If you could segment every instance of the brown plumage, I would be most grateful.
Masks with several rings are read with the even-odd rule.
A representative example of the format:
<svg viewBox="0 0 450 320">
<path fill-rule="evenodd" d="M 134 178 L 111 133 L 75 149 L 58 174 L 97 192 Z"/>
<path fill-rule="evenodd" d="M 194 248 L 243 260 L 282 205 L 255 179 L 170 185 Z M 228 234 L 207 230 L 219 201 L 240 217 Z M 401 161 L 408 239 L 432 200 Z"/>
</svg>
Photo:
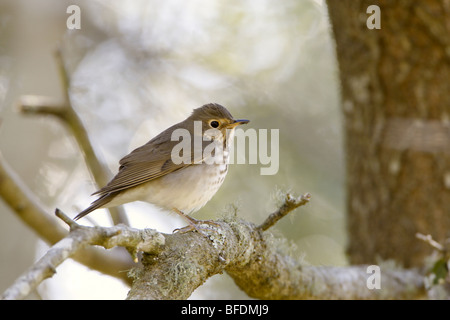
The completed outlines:
<svg viewBox="0 0 450 320">
<path fill-rule="evenodd" d="M 225 107 L 218 104 L 208 104 L 194 110 L 187 119 L 170 127 L 120 160 L 119 170 L 115 177 L 105 186 L 94 193 L 100 197 L 76 216 L 75 221 L 99 208 L 109 207 L 140 200 L 150 202 L 168 210 L 182 211 L 186 213 L 197 210 L 207 202 L 215 193 L 222 183 L 227 171 L 227 164 L 206 164 L 206 156 L 201 152 L 201 158 L 197 160 L 194 145 L 195 134 L 194 125 L 195 121 L 201 121 L 201 150 L 214 141 L 203 141 L 203 135 L 209 129 L 218 129 L 222 134 L 226 158 L 228 154 L 229 141 L 227 141 L 227 129 L 233 131 L 237 125 L 248 123 L 248 120 L 235 120 Z M 171 141 L 172 133 L 177 129 L 186 129 L 191 135 L 191 147 L 190 162 L 177 164 L 172 161 L 171 154 L 173 149 L 180 141 Z M 211 188 L 212 181 L 219 185 Z"/>
</svg>

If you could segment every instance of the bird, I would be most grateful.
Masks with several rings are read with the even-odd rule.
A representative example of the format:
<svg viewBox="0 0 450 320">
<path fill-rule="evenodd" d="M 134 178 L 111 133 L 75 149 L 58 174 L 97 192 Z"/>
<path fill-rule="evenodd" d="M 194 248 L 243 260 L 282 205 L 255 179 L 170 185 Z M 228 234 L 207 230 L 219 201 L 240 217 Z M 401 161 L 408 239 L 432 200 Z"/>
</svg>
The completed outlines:
<svg viewBox="0 0 450 320">
<path fill-rule="evenodd" d="M 91 205 L 79 213 L 73 220 L 78 220 L 97 209 L 113 207 L 135 201 L 143 201 L 151 203 L 162 209 L 174 212 L 185 218 L 190 225 L 173 231 L 184 232 L 195 230 L 200 231 L 198 225 L 202 222 L 189 216 L 204 206 L 216 193 L 224 181 L 228 171 L 229 151 L 233 141 L 234 131 L 237 126 L 249 123 L 246 119 L 235 120 L 229 111 L 222 105 L 215 103 L 208 103 L 192 111 L 191 115 L 184 120 L 168 128 L 143 145 L 133 150 L 119 161 L 119 170 L 109 183 L 92 194 L 99 197 Z"/>
</svg>

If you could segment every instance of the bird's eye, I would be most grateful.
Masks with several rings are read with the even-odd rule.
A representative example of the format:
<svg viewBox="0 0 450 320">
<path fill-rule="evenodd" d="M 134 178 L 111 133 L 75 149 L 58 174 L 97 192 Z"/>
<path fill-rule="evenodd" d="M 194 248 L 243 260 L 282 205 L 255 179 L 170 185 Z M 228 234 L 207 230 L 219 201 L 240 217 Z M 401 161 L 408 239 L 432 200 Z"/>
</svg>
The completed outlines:
<svg viewBox="0 0 450 320">
<path fill-rule="evenodd" d="M 210 126 L 213 128 L 218 128 L 220 124 L 218 121 L 214 120 L 210 122 Z"/>
</svg>

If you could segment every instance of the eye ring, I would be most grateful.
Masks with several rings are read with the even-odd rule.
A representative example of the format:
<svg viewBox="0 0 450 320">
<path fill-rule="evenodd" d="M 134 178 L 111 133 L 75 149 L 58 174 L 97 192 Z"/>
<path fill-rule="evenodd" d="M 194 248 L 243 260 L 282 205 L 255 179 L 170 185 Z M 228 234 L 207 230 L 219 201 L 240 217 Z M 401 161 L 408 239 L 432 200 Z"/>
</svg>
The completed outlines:
<svg viewBox="0 0 450 320">
<path fill-rule="evenodd" d="M 218 128 L 220 124 L 219 121 L 215 120 L 211 120 L 213 121 L 210 121 L 209 125 L 213 128 Z"/>
</svg>

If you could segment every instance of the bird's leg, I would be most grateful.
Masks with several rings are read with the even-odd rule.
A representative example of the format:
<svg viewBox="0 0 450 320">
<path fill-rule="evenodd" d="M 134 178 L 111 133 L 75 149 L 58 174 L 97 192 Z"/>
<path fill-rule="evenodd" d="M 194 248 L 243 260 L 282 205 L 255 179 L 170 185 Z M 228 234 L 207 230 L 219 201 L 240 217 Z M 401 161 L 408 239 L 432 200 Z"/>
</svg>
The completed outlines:
<svg viewBox="0 0 450 320">
<path fill-rule="evenodd" d="M 184 233 L 196 230 L 198 232 L 203 235 L 206 235 L 200 230 L 203 229 L 199 226 L 202 224 L 209 224 L 217 226 L 220 225 L 210 220 L 198 220 L 193 218 L 179 210 L 175 208 L 173 208 L 173 212 L 174 211 L 185 219 L 190 224 L 187 226 L 182 228 L 178 228 L 173 231 L 175 234 L 175 232 Z"/>
</svg>

